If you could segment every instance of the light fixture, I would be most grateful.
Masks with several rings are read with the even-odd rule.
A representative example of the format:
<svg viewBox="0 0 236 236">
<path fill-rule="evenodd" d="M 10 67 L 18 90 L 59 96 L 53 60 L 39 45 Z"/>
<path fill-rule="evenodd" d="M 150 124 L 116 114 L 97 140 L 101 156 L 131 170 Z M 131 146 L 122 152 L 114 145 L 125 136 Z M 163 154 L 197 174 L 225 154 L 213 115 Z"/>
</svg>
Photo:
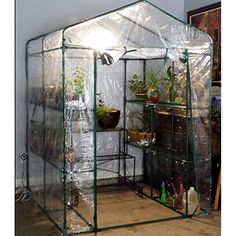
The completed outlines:
<svg viewBox="0 0 236 236">
<path fill-rule="evenodd" d="M 101 61 L 103 65 L 110 65 L 114 63 L 127 53 L 129 52 L 136 51 L 136 49 L 127 51 L 126 47 L 116 48 L 118 39 L 112 32 L 107 30 L 103 28 L 99 28 L 90 32 L 83 38 L 82 45 L 95 49 L 99 54 Z"/>
<path fill-rule="evenodd" d="M 100 53 L 100 57 L 103 65 L 106 64 L 106 65 L 110 65 L 116 62 L 117 61 L 126 54 L 130 52 L 133 52 L 138 50 L 136 49 L 127 50 L 127 48 L 125 47 L 121 47 L 123 48 L 120 48 L 108 50 L 102 53 Z"/>
<path fill-rule="evenodd" d="M 103 28 L 99 28 L 90 32 L 83 38 L 82 45 L 90 47 L 100 52 L 101 53 L 107 48 L 111 47 L 117 44 L 117 38 L 114 34 L 107 30 Z"/>
</svg>

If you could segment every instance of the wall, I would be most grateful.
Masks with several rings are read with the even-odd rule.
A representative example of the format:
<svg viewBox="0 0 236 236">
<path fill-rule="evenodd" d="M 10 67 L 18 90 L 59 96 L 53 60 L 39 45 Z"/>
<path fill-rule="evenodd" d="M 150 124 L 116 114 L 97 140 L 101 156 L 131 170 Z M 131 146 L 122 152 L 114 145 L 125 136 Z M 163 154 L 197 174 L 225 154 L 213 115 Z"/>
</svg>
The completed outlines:
<svg viewBox="0 0 236 236">
<path fill-rule="evenodd" d="M 184 0 L 184 19 L 187 23 L 187 12 L 193 10 L 206 6 L 212 4 L 219 2 L 221 2 L 221 0 Z"/>
<path fill-rule="evenodd" d="M 16 3 L 16 86 L 16 154 L 16 176 L 17 180 L 16 185 L 22 184 L 20 180 L 21 179 L 23 166 L 19 159 L 19 154 L 25 151 L 25 133 L 26 127 L 25 123 L 26 117 L 25 96 L 26 90 L 25 61 L 25 46 L 28 39 L 39 35 L 79 21 L 83 19 L 91 17 L 136 1 L 132 0 L 68 0 L 18 0 Z M 184 0 L 151 0 L 149 1 L 178 18 L 182 20 L 184 19 Z"/>
</svg>

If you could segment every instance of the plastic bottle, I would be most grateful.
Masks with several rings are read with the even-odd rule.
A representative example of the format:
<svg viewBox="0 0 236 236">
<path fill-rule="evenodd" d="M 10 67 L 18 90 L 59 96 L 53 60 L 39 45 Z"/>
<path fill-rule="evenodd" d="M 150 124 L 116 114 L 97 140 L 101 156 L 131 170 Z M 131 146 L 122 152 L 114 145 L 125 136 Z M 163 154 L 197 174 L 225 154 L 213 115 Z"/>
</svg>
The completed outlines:
<svg viewBox="0 0 236 236">
<path fill-rule="evenodd" d="M 185 190 L 183 183 L 183 179 L 180 175 L 178 178 L 179 182 L 179 191 L 177 197 L 177 207 L 181 209 L 183 207 L 182 202 L 184 192 L 186 192 L 186 188 Z"/>
<path fill-rule="evenodd" d="M 200 210 L 200 205 L 198 193 L 194 190 L 194 187 L 190 187 L 190 189 L 188 191 L 188 215 L 199 214 Z M 186 191 L 183 195 L 183 213 L 186 214 Z"/>
<path fill-rule="evenodd" d="M 166 192 L 165 184 L 163 180 L 163 182 L 161 186 L 161 199 L 160 199 L 162 203 L 164 203 L 165 204 L 167 199 Z"/>
</svg>

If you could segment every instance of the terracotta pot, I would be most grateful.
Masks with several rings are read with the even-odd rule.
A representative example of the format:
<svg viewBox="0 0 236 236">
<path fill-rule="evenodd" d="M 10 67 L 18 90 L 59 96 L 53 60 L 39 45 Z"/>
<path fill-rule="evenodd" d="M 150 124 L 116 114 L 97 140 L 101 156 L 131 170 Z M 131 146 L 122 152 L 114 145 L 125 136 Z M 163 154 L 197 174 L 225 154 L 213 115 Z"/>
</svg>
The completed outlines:
<svg viewBox="0 0 236 236">
<path fill-rule="evenodd" d="M 141 140 L 148 140 L 146 141 L 153 139 L 151 138 L 155 137 L 155 134 L 150 133 L 146 132 L 142 132 L 130 130 L 128 132 L 128 136 L 130 140 L 137 142 L 141 142 Z"/>
<path fill-rule="evenodd" d="M 108 116 L 97 119 L 98 124 L 101 128 L 106 129 L 113 129 L 118 125 L 120 116 L 120 110 L 114 109 L 112 109 L 112 110 L 109 114 Z"/>
<path fill-rule="evenodd" d="M 148 102 L 153 103 L 159 103 L 160 99 L 160 96 L 148 96 Z"/>
</svg>

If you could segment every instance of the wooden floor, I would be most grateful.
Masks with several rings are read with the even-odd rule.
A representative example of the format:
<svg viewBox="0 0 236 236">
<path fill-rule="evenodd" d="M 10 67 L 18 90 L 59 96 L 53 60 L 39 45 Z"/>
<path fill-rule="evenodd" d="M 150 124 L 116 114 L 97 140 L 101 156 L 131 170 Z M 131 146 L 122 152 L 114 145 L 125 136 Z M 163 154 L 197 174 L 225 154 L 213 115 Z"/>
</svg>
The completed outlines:
<svg viewBox="0 0 236 236">
<path fill-rule="evenodd" d="M 139 222 L 143 220 L 149 220 L 168 217 L 176 217 L 178 214 L 159 204 L 145 197 L 143 198 L 138 197 L 133 191 L 128 190 L 124 190 L 120 192 L 103 192 L 98 195 L 98 223 L 100 227 Z M 221 228 L 221 218 L 220 211 L 213 211 L 211 216 L 198 217 L 194 217 L 190 219 L 178 219 L 167 221 L 139 225 L 135 226 L 102 231 L 96 234 L 90 233 L 84 234 L 90 236 L 94 235 L 103 236 L 153 236 L 157 235 L 170 236 L 220 236 Z M 56 236 L 62 235 L 52 222 L 47 217 L 36 205 L 32 200 L 24 201 L 20 200 L 16 202 L 16 236 Z"/>
</svg>

